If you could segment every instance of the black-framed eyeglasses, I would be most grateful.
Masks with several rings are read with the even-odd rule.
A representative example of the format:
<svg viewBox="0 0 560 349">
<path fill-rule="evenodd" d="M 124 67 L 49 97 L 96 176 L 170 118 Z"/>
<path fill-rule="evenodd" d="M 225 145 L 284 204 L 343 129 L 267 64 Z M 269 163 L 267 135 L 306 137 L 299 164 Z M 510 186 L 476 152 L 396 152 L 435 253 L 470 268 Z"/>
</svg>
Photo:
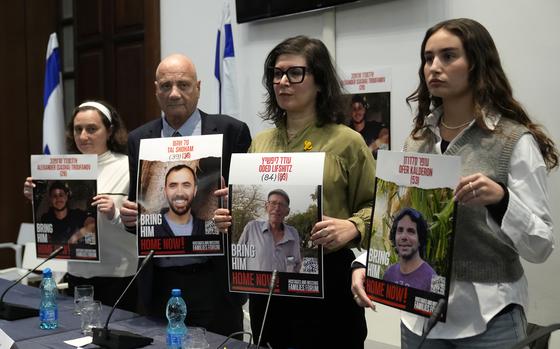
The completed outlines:
<svg viewBox="0 0 560 349">
<path fill-rule="evenodd" d="M 288 80 L 290 84 L 295 84 L 302 83 L 305 77 L 306 72 L 307 68 L 303 66 L 293 66 L 285 70 L 279 68 L 273 67 L 270 68 L 272 77 L 273 84 L 279 84 L 284 76 L 285 74 Z"/>
</svg>

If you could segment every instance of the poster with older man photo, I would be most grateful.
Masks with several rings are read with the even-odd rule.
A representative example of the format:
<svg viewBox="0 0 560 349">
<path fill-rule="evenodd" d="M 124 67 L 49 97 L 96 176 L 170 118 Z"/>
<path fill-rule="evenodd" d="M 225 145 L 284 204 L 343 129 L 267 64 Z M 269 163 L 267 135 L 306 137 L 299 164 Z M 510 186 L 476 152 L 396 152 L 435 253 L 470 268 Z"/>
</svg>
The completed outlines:
<svg viewBox="0 0 560 349">
<path fill-rule="evenodd" d="M 268 293 L 271 286 L 271 277 L 275 270 L 277 274 L 277 281 L 273 288 L 274 295 L 312 297 L 322 297 L 323 292 L 322 271 L 322 247 L 315 246 L 310 239 L 312 228 L 322 217 L 322 172 L 324 153 L 283 153 L 281 154 L 234 154 L 230 176 L 229 196 L 232 218 L 232 225 L 228 232 L 230 290 L 238 292 L 259 293 Z"/>
<path fill-rule="evenodd" d="M 430 316 L 441 299 L 448 300 L 455 225 L 456 204 L 454 200 L 453 191 L 459 181 L 461 164 L 460 157 L 429 154 L 385 151 L 378 152 L 376 188 L 367 260 L 366 283 L 366 292 L 373 301 L 423 316 Z M 445 321 L 445 310 L 438 320 Z"/>
<path fill-rule="evenodd" d="M 221 167 L 222 135 L 205 135 L 199 136 L 143 139 L 140 144 L 137 194 L 138 202 L 137 240 L 139 256 L 145 256 L 153 249 L 156 257 L 190 257 L 220 255 L 224 255 L 224 237 L 219 232 L 212 220 L 214 210 L 218 207 L 218 199 L 212 194 L 221 185 Z"/>
</svg>

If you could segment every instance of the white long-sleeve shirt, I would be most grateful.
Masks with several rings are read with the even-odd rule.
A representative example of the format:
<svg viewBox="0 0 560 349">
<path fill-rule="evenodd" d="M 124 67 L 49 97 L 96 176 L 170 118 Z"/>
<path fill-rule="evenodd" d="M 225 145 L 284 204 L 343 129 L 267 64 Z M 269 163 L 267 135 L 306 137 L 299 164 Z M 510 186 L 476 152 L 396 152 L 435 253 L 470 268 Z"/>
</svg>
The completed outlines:
<svg viewBox="0 0 560 349">
<path fill-rule="evenodd" d="M 525 260 L 535 263 L 543 263 L 554 249 L 553 227 L 548 200 L 547 170 L 535 139 L 529 134 L 524 134 L 513 148 L 507 186 L 509 193 L 508 207 L 500 226 L 487 214 L 487 224 L 498 234 L 505 234 L 510 238 L 513 244 L 512 248 Z M 430 333 L 429 338 L 449 339 L 470 337 L 485 332 L 487 323 L 505 307 L 510 303 L 520 304 L 527 312 L 528 300 L 528 285 L 526 277 L 522 276 L 518 281 L 507 283 L 485 283 L 451 280 L 446 322 L 437 324 Z M 403 312 L 401 318 L 405 326 L 417 335 L 421 335 L 425 318 L 408 313 Z M 426 123 L 437 136 L 436 152 L 441 154 L 441 138 L 437 127 L 439 116 L 432 114 L 426 118 Z M 493 130 L 500 117 L 488 116 L 484 121 Z M 356 261 L 365 265 L 367 255 L 363 254 Z M 474 120 L 469 127 L 474 127 Z M 448 146 L 454 145 L 452 140 Z"/>
<path fill-rule="evenodd" d="M 128 158 L 124 155 L 108 151 L 98 156 L 98 168 L 97 189 L 99 194 L 106 193 L 125 194 L 123 195 L 110 195 L 114 201 L 116 210 L 114 219 L 110 222 L 104 214 L 98 213 L 97 222 L 99 235 L 100 263 L 90 262 L 68 261 L 68 273 L 82 278 L 101 277 L 123 277 L 133 275 L 137 268 L 136 235 L 128 233 L 120 223 L 120 213 L 119 209 L 129 190 L 129 179 Z"/>
</svg>

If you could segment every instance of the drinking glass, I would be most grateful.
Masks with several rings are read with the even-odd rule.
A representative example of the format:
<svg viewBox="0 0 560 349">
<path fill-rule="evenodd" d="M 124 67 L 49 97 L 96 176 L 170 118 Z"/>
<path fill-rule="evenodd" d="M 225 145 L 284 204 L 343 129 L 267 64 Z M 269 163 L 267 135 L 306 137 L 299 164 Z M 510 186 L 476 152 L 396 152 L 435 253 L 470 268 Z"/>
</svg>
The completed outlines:
<svg viewBox="0 0 560 349">
<path fill-rule="evenodd" d="M 74 309 L 73 313 L 76 315 L 81 315 L 81 310 L 85 303 L 93 302 L 94 298 L 94 287 L 91 285 L 79 285 L 74 287 Z"/>
<path fill-rule="evenodd" d="M 206 337 L 206 329 L 201 327 L 187 327 L 187 334 L 186 339 L 183 346 L 183 349 L 205 349 L 209 348 L 209 344 Z"/>
<path fill-rule="evenodd" d="M 101 327 L 101 312 L 102 306 L 100 301 L 89 301 L 91 302 L 84 303 L 81 312 L 81 330 L 84 335 L 92 335 L 92 328 L 97 327 Z"/>
</svg>

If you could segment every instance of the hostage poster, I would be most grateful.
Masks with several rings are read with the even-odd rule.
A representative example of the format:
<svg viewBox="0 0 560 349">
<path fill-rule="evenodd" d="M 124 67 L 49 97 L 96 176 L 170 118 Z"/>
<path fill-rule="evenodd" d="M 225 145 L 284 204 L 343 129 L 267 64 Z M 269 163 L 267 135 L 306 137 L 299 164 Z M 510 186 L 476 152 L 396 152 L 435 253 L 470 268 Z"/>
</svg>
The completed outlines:
<svg viewBox="0 0 560 349">
<path fill-rule="evenodd" d="M 429 154 L 383 151 L 378 154 L 376 186 L 371 233 L 367 257 L 366 292 L 373 301 L 423 316 L 430 316 L 437 302 L 442 298 L 448 301 L 455 222 L 456 204 L 453 197 L 453 191 L 459 181 L 461 164 L 460 157 Z M 445 321 L 446 311 L 438 320 Z"/>
<path fill-rule="evenodd" d="M 137 198 L 138 205 L 137 238 L 138 256 L 146 256 L 151 250 L 155 250 L 155 257 L 200 256 L 224 255 L 224 238 L 212 221 L 214 211 L 218 206 L 218 200 L 212 193 L 221 186 L 221 177 L 222 135 L 206 135 L 202 136 L 158 138 L 140 140 Z"/>
<path fill-rule="evenodd" d="M 344 88 L 348 93 L 346 113 L 346 124 L 357 132 L 360 133 L 375 159 L 379 150 L 390 150 L 390 118 L 391 110 L 390 106 L 391 74 L 390 69 L 387 68 L 369 69 L 353 69 L 344 75 L 342 82 Z"/>
<path fill-rule="evenodd" d="M 313 245 L 310 240 L 310 233 L 313 227 L 322 217 L 322 189 L 324 153 L 254 153 L 252 154 L 233 154 L 231 163 L 229 193 L 229 205 L 233 220 L 228 235 L 228 257 L 229 283 L 231 291 L 251 293 L 269 293 L 272 273 L 275 269 L 278 274 L 272 291 L 274 295 L 323 298 L 323 283 L 322 246 L 318 247 Z"/>
<path fill-rule="evenodd" d="M 33 211 L 37 257 L 45 258 L 62 245 L 63 249 L 55 258 L 86 261 L 99 261 L 100 255 L 96 208 L 90 205 L 97 193 L 97 155 L 31 155 L 31 173 L 35 186 L 33 190 Z"/>
</svg>

